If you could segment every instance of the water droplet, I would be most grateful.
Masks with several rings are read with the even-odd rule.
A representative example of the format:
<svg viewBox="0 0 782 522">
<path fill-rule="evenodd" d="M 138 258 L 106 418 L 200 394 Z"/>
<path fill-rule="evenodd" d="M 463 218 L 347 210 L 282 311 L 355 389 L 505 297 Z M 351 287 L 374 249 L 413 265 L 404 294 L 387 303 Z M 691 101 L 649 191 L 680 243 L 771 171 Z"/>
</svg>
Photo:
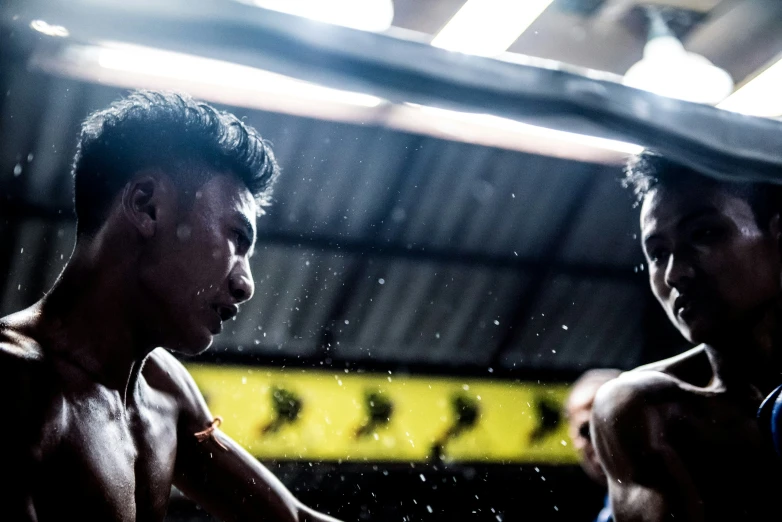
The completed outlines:
<svg viewBox="0 0 782 522">
<path fill-rule="evenodd" d="M 419 476 L 422 482 L 425 482 L 426 480 L 424 475 L 422 474 L 419 475 Z"/>
<path fill-rule="evenodd" d="M 379 278 L 378 281 L 379 284 L 382 285 L 386 282 L 385 281 L 383 278 Z"/>
<path fill-rule="evenodd" d="M 188 239 L 191 235 L 192 230 L 190 226 L 184 224 L 180 224 L 177 228 L 176 233 L 177 237 L 180 241 L 184 241 Z"/>
<path fill-rule="evenodd" d="M 501 324 L 500 323 L 499 320 L 494 320 L 494 324 L 497 325 Z"/>
<path fill-rule="evenodd" d="M 18 163 L 14 166 L 13 173 L 15 177 L 18 177 L 22 172 L 22 165 L 19 163 Z"/>
<path fill-rule="evenodd" d="M 562 327 L 563 330 L 568 330 L 568 326 L 563 324 Z"/>
</svg>

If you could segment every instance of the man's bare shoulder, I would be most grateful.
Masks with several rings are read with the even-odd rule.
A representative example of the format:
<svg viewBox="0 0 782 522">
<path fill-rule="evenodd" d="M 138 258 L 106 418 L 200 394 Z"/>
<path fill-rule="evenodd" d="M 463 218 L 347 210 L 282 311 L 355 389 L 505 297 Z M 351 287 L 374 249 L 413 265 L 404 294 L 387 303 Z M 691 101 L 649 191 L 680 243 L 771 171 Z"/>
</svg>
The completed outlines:
<svg viewBox="0 0 782 522">
<path fill-rule="evenodd" d="M 151 352 L 145 362 L 143 373 L 144 378 L 150 386 L 172 397 L 180 407 L 182 411 L 186 413 L 201 425 L 205 419 L 209 417 L 209 413 L 202 395 L 191 375 L 180 361 L 165 349 L 157 348 Z"/>
<path fill-rule="evenodd" d="M 162 348 L 157 348 L 150 353 L 144 364 L 143 373 L 145 380 L 152 386 L 165 392 L 180 395 L 189 393 L 194 383 L 191 376 L 184 366 L 179 360 L 166 350 Z"/>
<path fill-rule="evenodd" d="M 52 380 L 48 371 L 44 351 L 36 339 L 31 336 L 25 322 L 26 316 L 15 314 L 0 319 L 0 405 L 8 415 L 15 419 L 17 426 L 21 426 L 22 419 L 27 418 L 36 410 L 37 398 L 52 386 Z"/>
<path fill-rule="evenodd" d="M 695 347 L 675 356 L 638 367 L 627 373 L 634 373 L 646 371 L 653 371 L 660 372 L 688 383 L 702 379 L 706 373 L 710 375 L 711 370 L 705 348 L 701 345 Z"/>
<path fill-rule="evenodd" d="M 38 367 L 44 361 L 44 352 L 39 343 L 31 333 L 31 324 L 34 318 L 30 312 L 23 311 L 4 317 L 0 319 L 0 373 L 4 374 L 21 371 Z"/>
<path fill-rule="evenodd" d="M 595 399 L 594 410 L 599 418 L 630 417 L 625 420 L 641 420 L 637 418 L 652 409 L 671 404 L 675 404 L 700 390 L 698 384 L 707 384 L 710 367 L 705 351 L 702 347 L 696 347 L 676 356 L 642 366 L 624 373 L 601 387 Z"/>
</svg>

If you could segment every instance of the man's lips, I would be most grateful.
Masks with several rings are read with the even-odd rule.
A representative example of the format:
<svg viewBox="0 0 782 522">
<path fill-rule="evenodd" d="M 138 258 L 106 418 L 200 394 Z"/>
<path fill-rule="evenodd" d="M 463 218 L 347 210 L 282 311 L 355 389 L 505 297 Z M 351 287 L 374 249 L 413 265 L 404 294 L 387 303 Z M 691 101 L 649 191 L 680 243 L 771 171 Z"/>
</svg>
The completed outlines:
<svg viewBox="0 0 782 522">
<path fill-rule="evenodd" d="M 687 295 L 679 295 L 674 302 L 674 312 L 675 316 L 685 321 L 692 317 L 698 306 L 698 301 L 691 296 Z"/>
<path fill-rule="evenodd" d="M 222 329 L 222 320 L 217 310 L 213 308 L 212 311 L 210 323 L 208 329 L 212 335 L 217 335 L 221 333 Z"/>
<path fill-rule="evenodd" d="M 222 323 L 235 317 L 238 312 L 238 306 L 231 304 L 215 304 L 211 307 L 214 314 L 215 320 L 210 328 L 210 332 L 214 335 L 218 335 L 222 330 Z"/>
</svg>

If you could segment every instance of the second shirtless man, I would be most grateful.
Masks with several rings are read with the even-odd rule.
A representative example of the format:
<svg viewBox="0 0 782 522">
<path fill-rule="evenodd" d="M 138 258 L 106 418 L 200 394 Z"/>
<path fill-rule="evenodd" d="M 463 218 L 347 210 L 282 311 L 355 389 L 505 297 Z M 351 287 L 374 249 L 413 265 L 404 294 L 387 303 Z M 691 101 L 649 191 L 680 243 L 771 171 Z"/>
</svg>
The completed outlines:
<svg viewBox="0 0 782 522">
<path fill-rule="evenodd" d="M 755 521 L 775 519 L 776 494 L 782 490 L 774 455 L 757 424 L 756 411 L 762 399 L 778 384 L 782 362 L 782 347 L 779 328 L 782 312 L 779 189 L 768 185 L 718 182 L 648 151 L 630 161 L 626 181 L 641 201 L 641 236 L 652 291 L 673 324 L 686 339 L 697 346 L 681 355 L 627 372 L 601 388 L 594 405 L 591 432 L 608 479 L 610 500 L 616 521 Z"/>
</svg>

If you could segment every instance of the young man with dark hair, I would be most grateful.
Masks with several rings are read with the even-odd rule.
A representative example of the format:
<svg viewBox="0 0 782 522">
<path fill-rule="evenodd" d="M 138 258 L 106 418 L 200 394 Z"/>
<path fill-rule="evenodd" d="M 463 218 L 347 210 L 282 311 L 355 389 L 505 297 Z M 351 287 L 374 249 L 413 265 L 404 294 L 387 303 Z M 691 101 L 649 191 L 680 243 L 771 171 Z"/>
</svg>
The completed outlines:
<svg viewBox="0 0 782 522">
<path fill-rule="evenodd" d="M 774 186 L 716 181 L 647 150 L 628 164 L 626 182 L 641 202 L 641 236 L 652 291 L 670 319 L 687 340 L 698 346 L 682 354 L 626 373 L 602 387 L 597 396 L 592 417 L 592 435 L 607 478 L 615 521 L 653 521 L 778 520 L 779 514 L 777 495 L 782 485 L 775 458 L 755 417 L 762 399 L 779 383 L 782 366 L 782 325 L 780 189 Z"/>
<path fill-rule="evenodd" d="M 233 116 L 181 95 L 137 92 L 90 116 L 84 123 L 73 168 L 77 217 L 77 241 L 69 263 L 50 292 L 30 308 L 0 319 L 0 389 L 7 426 L 0 431 L 0 446 L 4 447 L 3 470 L 8 479 L 0 492 L 2 520 L 27 521 L 66 520 L 163 521 L 172 484 L 223 520 L 334 520 L 302 505 L 269 471 L 221 431 L 189 373 L 164 347 L 190 356 L 208 348 L 224 322 L 237 314 L 239 305 L 252 298 L 254 287 L 249 262 L 255 240 L 255 218 L 269 201 L 272 185 L 279 171 L 270 148 L 255 131 Z"/>
</svg>

